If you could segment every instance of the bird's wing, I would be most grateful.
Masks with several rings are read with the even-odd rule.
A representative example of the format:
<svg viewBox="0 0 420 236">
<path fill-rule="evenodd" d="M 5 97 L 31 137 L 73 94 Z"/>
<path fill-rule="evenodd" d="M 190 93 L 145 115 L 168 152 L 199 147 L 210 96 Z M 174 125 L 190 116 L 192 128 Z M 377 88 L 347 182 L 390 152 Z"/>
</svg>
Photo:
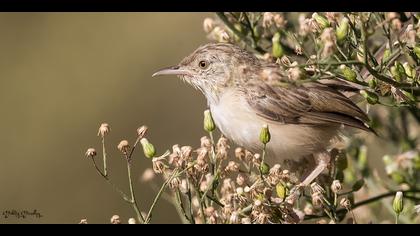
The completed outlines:
<svg viewBox="0 0 420 236">
<path fill-rule="evenodd" d="M 373 131 L 363 122 L 368 122 L 368 117 L 360 108 L 342 94 L 335 90 L 319 83 L 313 82 L 309 82 L 298 85 L 288 83 L 273 85 L 260 81 L 249 81 L 244 92 L 246 95 L 248 104 L 254 109 L 257 114 L 269 120 L 289 124 L 326 125 L 333 123 L 345 125 L 369 131 Z"/>
</svg>

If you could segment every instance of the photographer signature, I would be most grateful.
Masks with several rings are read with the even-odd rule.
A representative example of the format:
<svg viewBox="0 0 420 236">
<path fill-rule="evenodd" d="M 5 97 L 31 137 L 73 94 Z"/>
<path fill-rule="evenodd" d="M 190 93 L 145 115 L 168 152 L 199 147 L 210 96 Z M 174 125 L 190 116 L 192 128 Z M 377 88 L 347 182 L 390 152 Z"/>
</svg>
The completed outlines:
<svg viewBox="0 0 420 236">
<path fill-rule="evenodd" d="M 14 217 L 20 219 L 24 219 L 28 217 L 40 218 L 44 216 L 37 210 L 36 209 L 32 211 L 24 210 L 17 210 L 13 209 L 11 210 L 4 210 L 2 213 L 3 218 L 8 219 L 6 218 Z"/>
</svg>

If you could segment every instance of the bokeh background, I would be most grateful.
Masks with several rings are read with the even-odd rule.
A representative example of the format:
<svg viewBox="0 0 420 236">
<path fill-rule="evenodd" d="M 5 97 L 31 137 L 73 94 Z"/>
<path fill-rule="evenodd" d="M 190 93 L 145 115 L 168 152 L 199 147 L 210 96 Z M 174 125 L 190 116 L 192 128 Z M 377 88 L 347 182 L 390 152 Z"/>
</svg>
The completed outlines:
<svg viewBox="0 0 420 236">
<path fill-rule="evenodd" d="M 110 178 L 128 193 L 125 162 L 116 147 L 120 140 L 127 139 L 132 144 L 136 136 L 136 129 L 142 125 L 149 126 L 148 139 L 156 146 L 159 155 L 174 144 L 198 146 L 200 137 L 206 134 L 202 129 L 202 113 L 206 106 L 206 101 L 202 95 L 173 76 L 151 78 L 152 73 L 163 67 L 174 65 L 200 45 L 208 42 L 202 28 L 202 21 L 212 13 L 0 13 L 0 209 L 0 213 L 10 210 L 36 210 L 44 216 L 38 219 L 33 217 L 21 218 L 0 216 L 0 223 L 77 223 L 84 217 L 91 223 L 108 223 L 112 215 L 119 214 L 124 224 L 131 217 L 135 216 L 131 206 L 125 203 L 95 171 L 90 161 L 83 155 L 88 147 L 96 148 L 100 157 L 101 146 L 97 131 L 102 122 L 110 123 L 111 133 L 107 137 Z M 149 184 L 139 182 L 144 169 L 151 167 L 151 161 L 145 158 L 140 150 L 134 156 L 135 189 L 140 206 L 144 211 L 148 208 L 156 192 Z M 152 223 L 180 223 L 174 207 L 164 201 L 159 201 Z M 392 149 L 385 140 L 375 139 L 368 159 L 375 164 L 380 163 L 380 157 Z"/>
<path fill-rule="evenodd" d="M 36 210 L 44 216 L 39 219 L 31 217 L 21 219 L 0 215 L 0 223 L 77 223 L 83 218 L 87 218 L 89 223 L 108 223 L 111 216 L 118 213 L 125 224 L 128 218 L 135 216 L 130 205 L 125 203 L 95 171 L 91 163 L 83 154 L 90 145 L 101 151 L 100 139 L 96 135 L 101 122 L 109 122 L 112 132 L 107 138 L 109 157 L 110 177 L 127 192 L 126 167 L 116 147 L 120 139 L 128 139 L 132 144 L 138 127 L 145 124 L 149 127 L 148 139 L 155 144 L 158 152 L 162 153 L 176 143 L 197 146 L 202 135 L 202 113 L 206 105 L 204 98 L 197 92 L 174 77 L 151 78 L 152 73 L 162 67 L 175 64 L 201 44 L 207 41 L 202 28 L 202 20 L 211 13 L 0 13 L 0 159 L 0 213 L 9 210 Z M 137 196 L 143 209 L 149 206 L 155 192 L 146 184 L 140 183 L 138 179 L 146 167 L 151 167 L 151 163 L 140 151 L 135 154 L 134 168 Z M 179 222 L 175 209 L 164 201 L 160 201 L 153 223 L 174 223 Z"/>
</svg>

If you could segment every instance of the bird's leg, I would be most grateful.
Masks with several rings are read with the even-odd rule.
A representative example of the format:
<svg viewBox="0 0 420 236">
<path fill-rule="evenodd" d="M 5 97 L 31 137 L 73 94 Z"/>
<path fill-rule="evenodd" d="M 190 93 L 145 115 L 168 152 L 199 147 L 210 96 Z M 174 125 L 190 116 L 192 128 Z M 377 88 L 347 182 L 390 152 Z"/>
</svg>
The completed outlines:
<svg viewBox="0 0 420 236">
<path fill-rule="evenodd" d="M 330 154 L 326 151 L 325 151 L 315 155 L 316 161 L 317 161 L 317 165 L 315 169 L 299 184 L 292 189 L 289 195 L 286 199 L 287 203 L 294 204 L 300 194 L 300 190 L 307 186 L 309 186 L 311 183 L 313 181 L 325 170 L 330 162 L 331 156 L 330 158 Z"/>
</svg>

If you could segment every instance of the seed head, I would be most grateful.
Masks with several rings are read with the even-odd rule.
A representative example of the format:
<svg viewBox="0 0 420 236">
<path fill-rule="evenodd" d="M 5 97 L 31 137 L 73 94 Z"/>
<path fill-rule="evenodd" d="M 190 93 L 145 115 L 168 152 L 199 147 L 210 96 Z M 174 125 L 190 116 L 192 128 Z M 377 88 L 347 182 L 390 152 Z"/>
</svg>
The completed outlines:
<svg viewBox="0 0 420 236">
<path fill-rule="evenodd" d="M 111 224 L 121 224 L 121 221 L 119 216 L 117 215 L 113 215 L 110 220 Z"/>
<path fill-rule="evenodd" d="M 139 138 L 143 138 L 146 134 L 148 129 L 148 127 L 143 125 L 144 126 L 139 127 L 137 130 L 137 134 Z"/>
<path fill-rule="evenodd" d="M 110 128 L 108 124 L 106 123 L 102 123 L 99 128 L 98 133 L 97 135 L 102 137 L 102 138 L 110 132 Z"/>
<path fill-rule="evenodd" d="M 124 140 L 120 141 L 120 142 L 117 147 L 119 151 L 120 151 L 125 155 L 129 152 L 130 148 L 129 144 L 127 140 Z"/>
<path fill-rule="evenodd" d="M 86 157 L 91 158 L 95 157 L 97 154 L 96 150 L 93 148 L 88 148 L 85 154 Z"/>
<path fill-rule="evenodd" d="M 341 191 L 342 187 L 342 186 L 339 180 L 335 180 L 332 182 L 331 189 L 334 193 L 339 193 Z"/>
</svg>

